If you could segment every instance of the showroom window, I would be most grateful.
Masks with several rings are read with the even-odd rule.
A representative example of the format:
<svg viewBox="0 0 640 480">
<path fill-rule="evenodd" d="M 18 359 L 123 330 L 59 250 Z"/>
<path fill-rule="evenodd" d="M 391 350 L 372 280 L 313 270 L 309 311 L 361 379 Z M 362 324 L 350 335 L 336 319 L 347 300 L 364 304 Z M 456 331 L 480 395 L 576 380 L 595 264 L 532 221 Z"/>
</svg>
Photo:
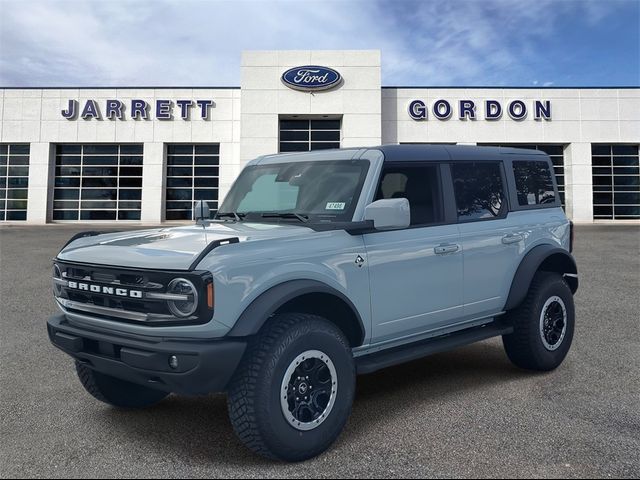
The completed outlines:
<svg viewBox="0 0 640 480">
<path fill-rule="evenodd" d="M 594 219 L 640 219 L 640 170 L 638 145 L 604 145 L 592 144 L 592 169 L 593 191 Z"/>
<path fill-rule="evenodd" d="M 195 201 L 203 200 L 207 202 L 212 212 L 216 213 L 218 206 L 219 157 L 219 144 L 203 144 L 199 145 L 187 144 L 169 144 L 167 148 L 166 207 L 166 220 L 192 220 L 193 205 Z"/>
<path fill-rule="evenodd" d="M 141 211 L 143 148 L 142 144 L 62 144 L 56 146 L 56 158 L 53 219 L 61 221 L 94 220 L 107 221 L 140 220 Z"/>
<path fill-rule="evenodd" d="M 0 144 L 0 221 L 26 221 L 28 190 L 29 162 L 30 146 L 27 144 Z"/>
<path fill-rule="evenodd" d="M 279 152 L 302 152 L 325 149 L 340 148 L 341 126 L 340 120 L 300 120 L 280 119 L 280 129 Z"/>
<path fill-rule="evenodd" d="M 554 172 L 557 184 L 562 207 L 564 208 L 565 204 L 565 183 L 564 160 L 564 144 L 477 144 L 479 145 L 505 147 L 530 149 L 543 151 L 550 156 L 554 167 Z"/>
</svg>

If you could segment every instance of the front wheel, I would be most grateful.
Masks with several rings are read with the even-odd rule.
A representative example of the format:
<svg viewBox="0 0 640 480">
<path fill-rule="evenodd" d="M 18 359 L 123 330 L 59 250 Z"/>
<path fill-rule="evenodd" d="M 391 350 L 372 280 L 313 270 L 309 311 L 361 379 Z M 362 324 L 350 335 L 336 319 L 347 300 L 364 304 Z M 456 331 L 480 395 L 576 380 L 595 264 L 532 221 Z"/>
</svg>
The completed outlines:
<svg viewBox="0 0 640 480">
<path fill-rule="evenodd" d="M 332 444 L 341 432 L 351 411 L 355 387 L 355 367 L 350 347 L 344 335 L 334 324 L 319 316 L 297 313 L 275 315 L 250 345 L 240 366 L 231 383 L 228 396 L 229 415 L 236 434 L 245 445 L 255 452 L 269 458 L 287 461 L 301 461 L 319 455 Z"/>
<path fill-rule="evenodd" d="M 507 355 L 516 366 L 525 369 L 543 371 L 549 371 L 556 368 L 561 364 L 568 353 L 573 339 L 575 320 L 575 311 L 572 292 L 566 282 L 560 274 L 551 272 L 537 272 L 534 277 L 527 296 L 522 304 L 507 315 L 514 327 L 514 333 L 503 336 L 503 342 Z"/>
</svg>

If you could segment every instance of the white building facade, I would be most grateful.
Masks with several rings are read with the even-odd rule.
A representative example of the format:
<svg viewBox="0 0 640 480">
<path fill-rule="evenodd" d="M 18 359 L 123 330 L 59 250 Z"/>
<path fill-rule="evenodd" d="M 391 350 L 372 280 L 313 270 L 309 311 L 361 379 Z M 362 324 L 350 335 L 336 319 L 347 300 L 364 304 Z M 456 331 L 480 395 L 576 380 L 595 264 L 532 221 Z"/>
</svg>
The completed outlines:
<svg viewBox="0 0 640 480">
<path fill-rule="evenodd" d="M 493 88 L 387 87 L 381 85 L 381 60 L 379 51 L 249 51 L 242 54 L 240 87 L 214 88 L 0 88 L 0 223 L 39 224 L 54 222 L 122 222 L 151 224 L 190 220 L 194 200 L 206 200 L 215 211 L 245 163 L 259 155 L 284 152 L 367 146 L 391 143 L 436 143 L 519 146 L 544 150 L 552 156 L 567 215 L 577 222 L 640 222 L 640 88 Z M 321 84 L 317 91 L 308 91 L 305 81 Z M 321 86 L 334 74 L 330 87 Z"/>
</svg>

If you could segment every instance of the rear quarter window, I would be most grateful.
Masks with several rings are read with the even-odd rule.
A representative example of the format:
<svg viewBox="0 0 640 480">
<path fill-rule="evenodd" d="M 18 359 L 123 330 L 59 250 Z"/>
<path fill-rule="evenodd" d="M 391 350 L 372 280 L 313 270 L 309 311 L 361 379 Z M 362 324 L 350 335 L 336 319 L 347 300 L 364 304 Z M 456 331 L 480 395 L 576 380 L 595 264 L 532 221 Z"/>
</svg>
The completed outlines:
<svg viewBox="0 0 640 480">
<path fill-rule="evenodd" d="M 513 169 L 515 180 L 517 199 L 520 206 L 556 204 L 556 197 L 549 163 L 545 161 L 519 161 L 513 161 Z"/>
</svg>

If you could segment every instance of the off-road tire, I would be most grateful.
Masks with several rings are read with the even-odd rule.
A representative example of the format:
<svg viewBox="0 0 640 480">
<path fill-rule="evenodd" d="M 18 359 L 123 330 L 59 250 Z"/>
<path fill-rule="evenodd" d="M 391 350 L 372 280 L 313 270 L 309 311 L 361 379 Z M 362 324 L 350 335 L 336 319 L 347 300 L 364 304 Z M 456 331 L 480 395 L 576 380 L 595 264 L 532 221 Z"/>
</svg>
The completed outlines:
<svg viewBox="0 0 640 480">
<path fill-rule="evenodd" d="M 540 271 L 535 274 L 526 297 L 522 304 L 507 314 L 507 319 L 514 327 L 514 332 L 502 337 L 505 350 L 510 360 L 517 366 L 523 369 L 542 371 L 550 371 L 558 367 L 563 361 L 568 353 L 572 343 L 575 325 L 575 310 L 572 292 L 564 278 L 559 273 Z M 559 297 L 564 305 L 566 316 L 566 329 L 562 338 L 554 350 L 548 349 L 545 345 L 544 337 L 541 333 L 541 317 L 545 303 L 553 297 Z"/>
<path fill-rule="evenodd" d="M 273 317 L 251 341 L 241 363 L 230 384 L 228 395 L 228 407 L 230 419 L 236 434 L 243 443 L 254 452 L 271 459 L 293 462 L 309 459 L 325 451 L 336 439 L 342 431 L 351 411 L 355 388 L 355 365 L 349 344 L 343 332 L 330 322 L 320 316 L 298 313 L 285 313 Z M 337 382 L 335 403 L 323 422 L 309 431 L 301 431 L 293 427 L 285 416 L 281 402 L 281 389 L 288 369 L 301 354 L 311 350 L 322 351 L 328 356 L 335 367 Z"/>
<path fill-rule="evenodd" d="M 169 393 L 135 384 L 106 375 L 95 371 L 83 364 L 76 361 L 75 364 L 77 374 L 80 381 L 88 393 L 98 400 L 113 406 L 121 408 L 126 408 L 137 409 L 151 406 L 163 400 Z"/>
</svg>

